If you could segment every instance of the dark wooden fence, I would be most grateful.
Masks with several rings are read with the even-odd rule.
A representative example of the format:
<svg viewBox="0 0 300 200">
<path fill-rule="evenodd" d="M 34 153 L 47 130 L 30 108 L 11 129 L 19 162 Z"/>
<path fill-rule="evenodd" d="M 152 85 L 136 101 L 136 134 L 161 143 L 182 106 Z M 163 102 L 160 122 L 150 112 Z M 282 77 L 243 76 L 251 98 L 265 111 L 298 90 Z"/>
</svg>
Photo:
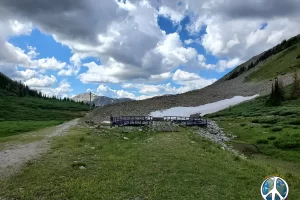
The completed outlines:
<svg viewBox="0 0 300 200">
<path fill-rule="evenodd" d="M 187 126 L 202 126 L 206 127 L 207 125 L 207 119 L 200 117 L 190 117 L 170 116 L 161 117 L 143 116 L 120 116 L 116 117 L 111 117 L 110 120 L 111 122 L 111 126 L 140 126 L 153 124 L 153 122 L 160 122 L 165 121 Z"/>
</svg>

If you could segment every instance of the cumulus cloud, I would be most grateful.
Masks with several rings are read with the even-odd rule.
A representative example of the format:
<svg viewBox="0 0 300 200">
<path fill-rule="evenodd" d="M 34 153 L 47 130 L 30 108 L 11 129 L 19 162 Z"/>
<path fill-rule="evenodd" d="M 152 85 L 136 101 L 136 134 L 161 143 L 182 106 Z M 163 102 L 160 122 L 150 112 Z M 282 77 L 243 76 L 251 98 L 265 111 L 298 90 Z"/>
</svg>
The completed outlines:
<svg viewBox="0 0 300 200">
<path fill-rule="evenodd" d="M 102 84 L 97 88 L 96 93 L 101 96 L 109 96 L 115 98 L 125 98 L 136 99 L 137 97 L 132 93 L 127 91 L 121 90 L 116 90 L 112 89 L 109 87 Z"/>
<path fill-rule="evenodd" d="M 62 80 L 57 87 L 32 87 L 35 89 L 39 91 L 40 91 L 47 96 L 52 97 L 50 96 L 63 97 L 71 97 L 72 95 L 71 93 L 73 90 L 69 82 L 65 80 Z"/>
<path fill-rule="evenodd" d="M 184 18 L 184 14 L 181 12 L 179 12 L 175 10 L 168 8 L 170 7 L 165 6 L 161 6 L 159 10 L 159 14 L 167 18 L 170 18 L 173 22 L 178 23 Z"/>
<path fill-rule="evenodd" d="M 191 88 L 198 89 L 202 88 L 211 84 L 215 82 L 217 80 L 215 79 L 207 79 L 203 78 L 197 74 L 188 72 L 179 69 L 174 73 L 173 77 L 173 81 L 181 85 L 190 86 Z"/>
<path fill-rule="evenodd" d="M 37 78 L 32 78 L 24 82 L 24 84 L 30 87 L 36 88 L 37 87 L 50 87 L 56 83 L 57 81 L 56 77 L 52 75 L 50 76 L 43 76 L 41 75 Z"/>
</svg>

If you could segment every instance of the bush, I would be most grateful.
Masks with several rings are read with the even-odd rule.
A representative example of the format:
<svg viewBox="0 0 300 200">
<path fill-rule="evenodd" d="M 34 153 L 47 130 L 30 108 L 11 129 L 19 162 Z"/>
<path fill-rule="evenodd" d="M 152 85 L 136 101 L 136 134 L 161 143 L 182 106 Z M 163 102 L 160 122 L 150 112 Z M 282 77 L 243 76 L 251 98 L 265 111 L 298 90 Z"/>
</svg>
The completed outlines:
<svg viewBox="0 0 300 200">
<path fill-rule="evenodd" d="M 256 143 L 259 144 L 268 144 L 268 140 L 264 139 L 259 139 L 259 141 L 258 139 Z"/>
<path fill-rule="evenodd" d="M 282 111 L 278 114 L 281 116 L 287 116 L 296 114 L 297 116 L 297 112 L 295 111 Z"/>
<path fill-rule="evenodd" d="M 243 127 L 247 125 L 246 123 L 241 123 L 240 126 Z"/>
<path fill-rule="evenodd" d="M 273 143 L 276 148 L 283 149 L 296 149 L 300 148 L 300 141 L 294 140 L 296 141 L 284 140 L 278 140 Z"/>
<path fill-rule="evenodd" d="M 300 119 L 289 122 L 290 125 L 300 125 L 300 120 L 298 120 Z"/>
<path fill-rule="evenodd" d="M 279 121 L 275 118 L 268 118 L 270 119 L 265 119 L 259 120 L 259 123 L 271 124 L 275 124 Z"/>
<path fill-rule="evenodd" d="M 271 131 L 276 132 L 282 131 L 283 128 L 279 126 L 277 127 L 275 127 L 271 129 Z"/>
<path fill-rule="evenodd" d="M 259 123 L 259 120 L 258 119 L 254 119 L 253 121 L 252 119 L 252 123 Z"/>
<path fill-rule="evenodd" d="M 261 126 L 264 128 L 269 128 L 273 127 L 269 124 L 266 124 Z"/>
<path fill-rule="evenodd" d="M 276 140 L 276 137 L 275 136 L 271 136 L 271 137 L 266 138 L 269 140 Z"/>
</svg>

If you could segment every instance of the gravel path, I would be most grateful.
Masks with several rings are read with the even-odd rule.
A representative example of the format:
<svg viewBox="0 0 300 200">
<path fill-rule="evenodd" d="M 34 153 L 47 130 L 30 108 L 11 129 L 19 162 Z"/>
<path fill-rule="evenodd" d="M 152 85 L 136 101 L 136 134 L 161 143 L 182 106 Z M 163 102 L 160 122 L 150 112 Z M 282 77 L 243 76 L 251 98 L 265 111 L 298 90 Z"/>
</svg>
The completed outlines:
<svg viewBox="0 0 300 200">
<path fill-rule="evenodd" d="M 46 136 L 45 139 L 39 140 L 41 141 L 25 144 L 13 145 L 5 149 L 0 151 L 0 178 L 4 178 L 12 174 L 21 168 L 22 165 L 27 162 L 37 157 L 46 152 L 49 148 L 50 138 L 57 136 L 61 136 L 65 134 L 68 130 L 70 127 L 74 126 L 78 123 L 78 119 L 76 119 L 71 121 L 57 126 L 53 129 L 49 130 L 49 132 Z"/>
</svg>

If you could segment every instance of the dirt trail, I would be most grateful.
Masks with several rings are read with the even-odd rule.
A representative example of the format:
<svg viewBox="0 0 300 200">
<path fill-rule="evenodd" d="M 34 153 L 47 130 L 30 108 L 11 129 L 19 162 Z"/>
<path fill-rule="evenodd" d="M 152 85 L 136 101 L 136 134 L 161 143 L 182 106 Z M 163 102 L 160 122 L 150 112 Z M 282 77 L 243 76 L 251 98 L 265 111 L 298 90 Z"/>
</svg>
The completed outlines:
<svg viewBox="0 0 300 200">
<path fill-rule="evenodd" d="M 67 132 L 70 127 L 74 126 L 78 123 L 78 119 L 76 119 L 57 126 L 49 131 L 45 138 L 39 141 L 26 144 L 13 145 L 5 149 L 0 151 L 0 179 L 8 176 L 12 174 L 21 168 L 22 165 L 32 159 L 36 158 L 43 153 L 45 153 L 49 148 L 49 144 L 50 138 L 63 135 Z"/>
</svg>

